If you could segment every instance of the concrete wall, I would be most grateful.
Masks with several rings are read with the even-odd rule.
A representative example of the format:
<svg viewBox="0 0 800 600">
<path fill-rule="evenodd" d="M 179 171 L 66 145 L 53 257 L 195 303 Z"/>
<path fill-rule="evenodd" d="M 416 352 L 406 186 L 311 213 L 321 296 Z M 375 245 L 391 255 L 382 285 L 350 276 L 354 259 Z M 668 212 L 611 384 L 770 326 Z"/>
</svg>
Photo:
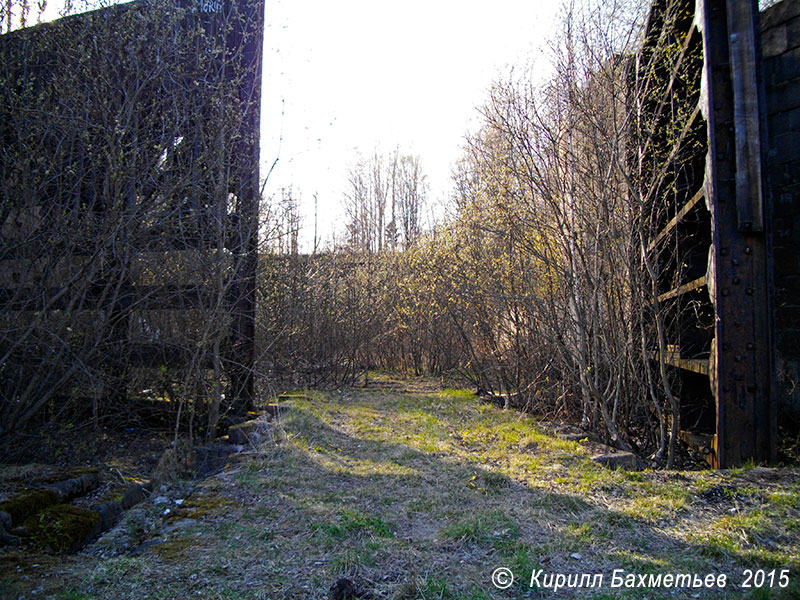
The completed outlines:
<svg viewBox="0 0 800 600">
<path fill-rule="evenodd" d="M 796 425 L 800 424 L 800 0 L 783 0 L 761 13 L 763 72 L 765 80 L 768 118 L 768 144 L 766 160 L 767 185 L 772 198 L 774 215 L 773 219 L 775 307 L 776 361 L 778 384 L 778 400 L 783 418 L 791 418 Z"/>
</svg>

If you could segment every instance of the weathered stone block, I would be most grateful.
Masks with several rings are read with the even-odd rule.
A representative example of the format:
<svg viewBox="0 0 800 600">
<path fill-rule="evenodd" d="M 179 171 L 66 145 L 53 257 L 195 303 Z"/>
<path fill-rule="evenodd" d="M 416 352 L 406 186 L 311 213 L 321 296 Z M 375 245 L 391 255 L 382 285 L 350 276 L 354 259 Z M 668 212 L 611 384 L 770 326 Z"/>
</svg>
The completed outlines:
<svg viewBox="0 0 800 600">
<path fill-rule="evenodd" d="M 771 113 L 768 117 L 768 131 L 773 134 L 780 133 L 795 132 L 800 131 L 800 111 L 788 111 L 790 112 Z"/>
<path fill-rule="evenodd" d="M 795 17 L 795 18 L 783 25 L 785 26 L 787 33 L 787 45 L 790 51 L 800 46 L 800 17 Z"/>
<path fill-rule="evenodd" d="M 786 190 L 785 186 L 776 181 L 773 185 L 774 199 L 774 211 L 775 217 L 792 218 L 798 213 L 797 196 L 790 191 Z M 781 235 L 775 240 L 783 244 L 787 239 L 791 240 L 794 226 L 794 222 L 784 222 L 777 226 L 781 227 Z"/>
<path fill-rule="evenodd" d="M 762 42 L 762 52 L 764 57 L 767 58 L 780 55 L 788 49 L 787 28 L 785 23 L 762 32 L 761 40 Z"/>
<path fill-rule="evenodd" d="M 270 418 L 274 418 L 279 416 L 285 413 L 289 408 L 289 406 L 285 404 L 271 403 L 265 406 L 265 412 Z"/>
<path fill-rule="evenodd" d="M 775 151 L 775 155 L 776 159 L 781 160 L 787 157 L 796 158 L 798 154 L 797 141 L 797 134 L 792 132 L 785 132 L 775 136 L 770 139 L 770 149 Z M 797 102 L 800 107 L 800 85 L 798 85 L 796 91 L 798 95 Z M 790 185 L 795 182 L 785 182 Z"/>
<path fill-rule="evenodd" d="M 775 314 L 775 322 L 777 330 L 796 329 L 800 329 L 800 308 L 796 300 L 790 304 L 791 303 L 784 303 L 783 305 L 776 307 Z"/>
<path fill-rule="evenodd" d="M 232 444 L 216 443 L 197 447 L 193 449 L 192 470 L 193 474 L 197 477 L 206 477 L 223 469 L 228 462 L 231 455 L 241 450 Z"/>
<path fill-rule="evenodd" d="M 5 513 L 1 519 L 6 523 L 11 522 L 6 526 L 16 525 L 22 523 L 25 519 L 58 502 L 59 497 L 57 492 L 47 489 L 34 489 L 24 491 L 12 499 L 0 504 L 0 513 Z"/>
<path fill-rule="evenodd" d="M 775 247 L 774 252 L 774 269 L 776 278 L 795 275 L 800 273 L 800 259 L 795 252 L 795 246 L 784 245 L 780 247 Z"/>
<path fill-rule="evenodd" d="M 613 451 L 592 457 L 593 461 L 608 468 L 635 471 L 641 470 L 642 466 L 639 458 L 635 455 L 629 452 L 619 451 Z"/>
<path fill-rule="evenodd" d="M 18 527 L 13 530 L 14 534 L 28 539 L 36 546 L 45 550 L 57 553 L 75 553 L 89 541 L 100 534 L 102 523 L 101 515 L 97 511 L 64 504 L 57 504 L 44 509 L 41 513 L 29 517 Z"/>
<path fill-rule="evenodd" d="M 779 357 L 783 356 L 788 357 L 795 357 L 800 356 L 800 329 L 795 329 L 780 327 L 776 333 L 776 344 Z"/>
<path fill-rule="evenodd" d="M 800 16 L 800 2 L 779 2 L 760 13 L 760 20 L 761 30 L 764 31 L 779 25 Z"/>
<path fill-rule="evenodd" d="M 269 432 L 269 424 L 263 420 L 252 420 L 243 423 L 231 426 L 228 431 L 228 436 L 230 443 L 240 445 L 257 444 L 267 439 Z"/>
</svg>

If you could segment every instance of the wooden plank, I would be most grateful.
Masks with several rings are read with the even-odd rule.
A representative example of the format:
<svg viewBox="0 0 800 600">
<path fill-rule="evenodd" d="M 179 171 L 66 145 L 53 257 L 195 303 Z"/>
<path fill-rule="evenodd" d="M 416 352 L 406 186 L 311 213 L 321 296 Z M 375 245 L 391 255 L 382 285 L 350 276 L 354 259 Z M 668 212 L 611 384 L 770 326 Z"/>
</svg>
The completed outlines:
<svg viewBox="0 0 800 600">
<path fill-rule="evenodd" d="M 716 435 L 692 432 L 688 431 L 680 431 L 680 438 L 691 448 L 701 454 L 709 465 L 713 467 L 716 460 L 716 446 L 717 444 Z"/>
<path fill-rule="evenodd" d="M 709 372 L 709 364 L 708 360 L 702 359 L 685 359 L 673 357 L 665 358 L 665 363 L 671 366 L 708 376 Z"/>
<path fill-rule="evenodd" d="M 694 195 L 678 212 L 650 243 L 647 250 L 650 252 L 655 249 L 658 243 L 669 235 L 670 233 L 677 225 L 694 207 L 700 200 L 704 198 L 704 189 L 701 187 Z"/>
<path fill-rule="evenodd" d="M 703 375 L 709 376 L 709 359 L 691 359 L 681 358 L 677 352 L 668 352 L 664 354 L 664 363 L 669 366 L 682 369 Z M 654 352 L 650 357 L 654 360 L 658 360 L 658 352 Z"/>
<path fill-rule="evenodd" d="M 684 359 L 672 357 L 665 361 L 668 365 L 686 370 L 707 376 L 709 374 L 708 361 L 701 359 Z"/>
<path fill-rule="evenodd" d="M 706 286 L 706 277 L 704 276 L 680 286 L 663 294 L 659 295 L 658 300 L 662 302 L 668 299 L 676 297 L 699 289 Z"/>
<path fill-rule="evenodd" d="M 727 1 L 729 37 L 730 68 L 734 98 L 733 115 L 735 134 L 736 164 L 736 203 L 739 231 L 764 231 L 761 161 L 761 132 L 759 108 L 759 92 L 757 79 L 756 18 L 749 2 L 737 1 Z"/>
</svg>

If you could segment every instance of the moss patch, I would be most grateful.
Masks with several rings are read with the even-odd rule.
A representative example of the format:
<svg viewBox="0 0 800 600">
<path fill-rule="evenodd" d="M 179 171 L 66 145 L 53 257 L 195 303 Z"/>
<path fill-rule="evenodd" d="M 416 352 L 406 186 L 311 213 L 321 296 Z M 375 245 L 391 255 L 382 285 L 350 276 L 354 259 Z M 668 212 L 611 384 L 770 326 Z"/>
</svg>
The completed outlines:
<svg viewBox="0 0 800 600">
<path fill-rule="evenodd" d="M 151 547 L 151 552 L 155 554 L 160 558 L 166 562 L 181 562 L 190 553 L 191 549 L 198 545 L 198 539 L 190 537 L 184 537 L 169 540 Z"/>
<path fill-rule="evenodd" d="M 170 520 L 192 519 L 199 520 L 224 513 L 226 509 L 234 507 L 235 503 L 227 497 L 210 494 L 203 494 L 201 495 L 193 495 L 186 499 Z"/>
<path fill-rule="evenodd" d="M 88 541 L 100 533 L 101 515 L 95 511 L 69 505 L 53 505 L 32 516 L 28 517 L 14 532 L 28 539 L 34 547 L 50 552 L 63 553 L 76 552 Z"/>
<path fill-rule="evenodd" d="M 10 500 L 0 504 L 0 511 L 8 513 L 11 517 L 13 525 L 21 523 L 28 517 L 35 514 L 58 501 L 58 495 L 55 491 L 49 490 L 26 490 L 26 491 Z"/>
</svg>

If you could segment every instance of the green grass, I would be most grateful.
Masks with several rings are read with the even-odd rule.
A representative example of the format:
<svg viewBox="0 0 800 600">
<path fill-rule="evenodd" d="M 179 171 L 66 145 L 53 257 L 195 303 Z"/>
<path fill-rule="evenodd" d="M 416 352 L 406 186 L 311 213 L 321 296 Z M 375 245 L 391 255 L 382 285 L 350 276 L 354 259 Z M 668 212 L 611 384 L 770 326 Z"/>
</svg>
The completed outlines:
<svg viewBox="0 0 800 600">
<path fill-rule="evenodd" d="M 755 466 L 723 473 L 614 472 L 592 463 L 584 446 L 548 435 L 532 417 L 483 403 L 470 390 L 438 389 L 433 381 L 401 380 L 379 373 L 370 375 L 370 388 L 326 392 L 305 390 L 281 399 L 288 408 L 274 428 L 275 442 L 204 483 L 185 501 L 198 523 L 141 554 L 100 559 L 81 555 L 49 572 L 58 589 L 81 590 L 89 597 L 138 598 L 180 597 L 188 587 L 207 590 L 206 598 L 324 597 L 338 577 L 350 577 L 363 591 L 397 600 L 547 598 L 527 588 L 533 568 L 555 572 L 596 572 L 621 567 L 630 572 L 740 572 L 744 568 L 790 567 L 795 591 L 800 574 L 800 474 L 794 469 L 770 470 L 765 478 Z M 576 590 L 569 598 L 641 598 L 636 590 Z M 500 592 L 491 585 L 491 572 L 500 565 L 512 570 L 516 579 L 513 588 Z M 791 598 L 790 591 L 775 590 L 751 597 Z M 733 598 L 727 591 L 710 590 L 703 598 Z M 672 598 L 671 593 L 655 589 L 647 598 Z M 25 596 L 26 579 L 14 580 Z"/>
<path fill-rule="evenodd" d="M 442 528 L 439 532 L 444 538 L 476 544 L 483 544 L 494 540 L 513 539 L 519 535 L 519 525 L 500 512 L 487 512 L 467 519 L 454 522 Z"/>
<path fill-rule="evenodd" d="M 332 537 L 339 538 L 343 538 L 352 535 L 360 535 L 365 534 L 380 537 L 392 537 L 395 526 L 391 523 L 385 521 L 379 517 L 374 515 L 368 515 L 359 511 L 353 510 L 343 510 L 335 523 L 313 523 L 312 528 L 319 530 Z"/>
<path fill-rule="evenodd" d="M 74 591 L 63 592 L 57 596 L 57 600 L 91 600 L 96 597 L 82 592 L 73 590 Z"/>
</svg>

